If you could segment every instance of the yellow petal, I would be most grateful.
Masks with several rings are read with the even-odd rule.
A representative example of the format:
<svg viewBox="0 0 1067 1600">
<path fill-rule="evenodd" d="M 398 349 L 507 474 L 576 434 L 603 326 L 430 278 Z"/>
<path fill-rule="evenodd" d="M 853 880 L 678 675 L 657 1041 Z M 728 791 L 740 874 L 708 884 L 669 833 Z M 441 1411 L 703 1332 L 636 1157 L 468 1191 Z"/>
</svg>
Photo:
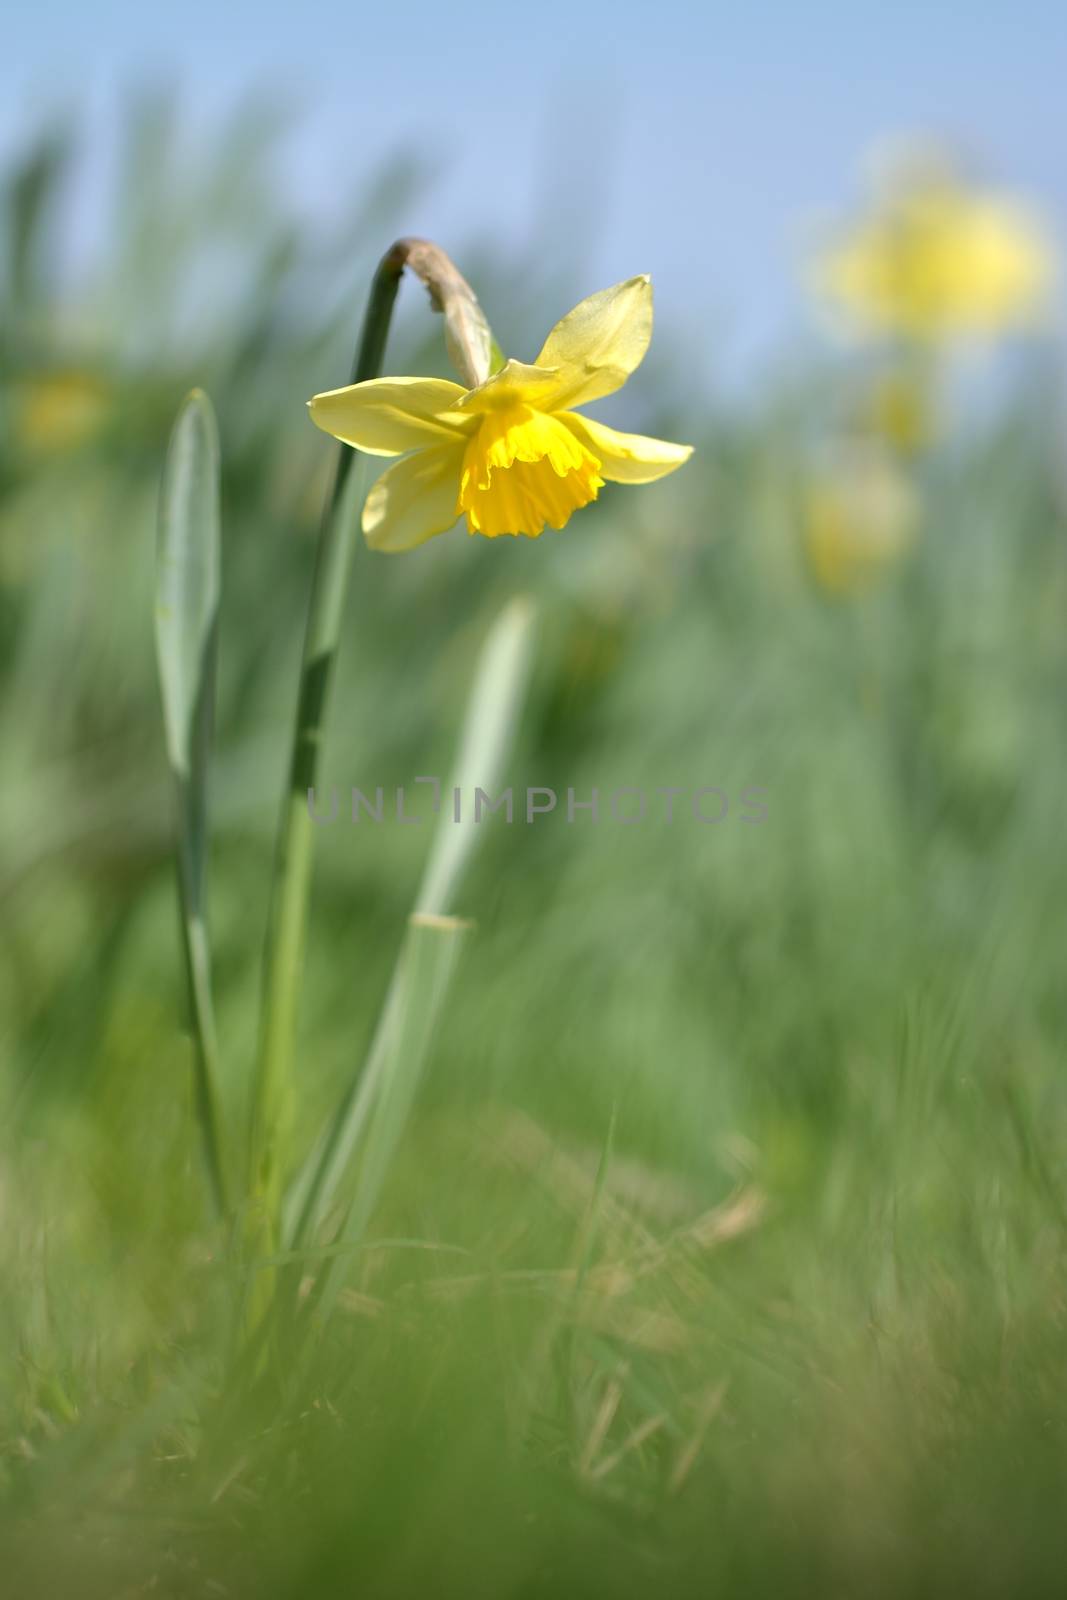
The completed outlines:
<svg viewBox="0 0 1067 1600">
<path fill-rule="evenodd" d="M 438 445 L 470 426 L 461 414 L 449 409 L 466 393 L 460 385 L 447 380 L 403 377 L 371 380 L 317 395 L 308 404 L 313 423 L 333 436 L 371 455 L 396 456 L 415 448 Z"/>
<path fill-rule="evenodd" d="M 553 369 L 529 365 L 509 358 L 502 369 L 476 388 L 459 394 L 454 403 L 455 412 L 460 415 L 482 414 L 523 404 L 548 409 L 546 402 L 553 398 L 559 387 L 559 374 Z"/>
<path fill-rule="evenodd" d="M 652 337 L 653 301 L 651 279 L 643 274 L 586 298 L 553 328 L 536 360 L 539 367 L 559 368 L 560 380 L 552 409 L 560 409 L 594 400 L 618 390 L 642 360 Z"/>
<path fill-rule="evenodd" d="M 692 446 L 676 444 L 646 436 L 622 433 L 594 420 L 572 412 L 558 413 L 558 421 L 565 423 L 581 444 L 600 460 L 600 473 L 604 479 L 622 483 L 639 484 L 655 481 L 684 464 L 692 454 Z"/>
<path fill-rule="evenodd" d="M 375 550 L 396 553 L 414 548 L 438 534 L 448 531 L 458 519 L 457 501 L 459 477 L 464 453 L 461 445 L 419 451 L 389 467 L 373 485 L 364 504 L 362 526 L 368 545 Z"/>
</svg>

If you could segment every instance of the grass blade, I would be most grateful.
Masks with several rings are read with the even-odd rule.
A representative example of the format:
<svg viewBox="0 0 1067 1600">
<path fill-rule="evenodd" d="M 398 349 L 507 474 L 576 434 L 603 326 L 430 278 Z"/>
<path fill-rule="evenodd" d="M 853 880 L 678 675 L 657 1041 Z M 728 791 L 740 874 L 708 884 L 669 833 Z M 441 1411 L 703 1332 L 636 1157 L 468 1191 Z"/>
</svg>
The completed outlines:
<svg viewBox="0 0 1067 1600">
<path fill-rule="evenodd" d="M 220 580 L 219 446 L 214 413 L 207 396 L 195 389 L 182 405 L 172 433 L 163 476 L 158 535 L 155 621 L 157 652 L 167 749 L 176 792 L 177 858 L 182 940 L 189 986 L 191 1018 L 196 1054 L 198 1115 L 210 1179 L 219 1211 L 227 1211 L 228 1189 L 218 1086 L 218 1050 L 211 985 L 210 954 L 206 915 L 207 840 L 207 771 L 211 746 Z"/>
</svg>

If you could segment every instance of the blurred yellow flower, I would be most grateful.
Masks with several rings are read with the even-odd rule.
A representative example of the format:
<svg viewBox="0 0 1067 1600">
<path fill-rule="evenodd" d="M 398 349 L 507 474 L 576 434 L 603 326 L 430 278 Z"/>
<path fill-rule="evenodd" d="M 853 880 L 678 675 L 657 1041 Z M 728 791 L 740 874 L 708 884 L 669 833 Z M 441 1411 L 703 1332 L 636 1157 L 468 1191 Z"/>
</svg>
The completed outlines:
<svg viewBox="0 0 1067 1600">
<path fill-rule="evenodd" d="M 13 394 L 13 436 L 17 447 L 33 454 L 61 453 L 87 442 L 96 432 L 106 417 L 110 398 L 108 385 L 94 374 L 76 369 L 40 373 L 19 382 Z"/>
<path fill-rule="evenodd" d="M 883 451 L 859 446 L 808 486 L 803 509 L 806 549 L 812 572 L 819 585 L 832 594 L 854 593 L 866 587 L 913 546 L 919 533 L 920 503 L 914 487 Z"/>
<path fill-rule="evenodd" d="M 1005 201 L 971 192 L 962 187 L 943 163 L 928 162 L 900 173 L 866 219 L 820 263 L 823 288 L 861 325 L 880 332 L 933 341 L 957 335 L 997 333 L 1027 320 L 1040 308 L 1052 277 L 1053 253 L 1041 230 L 1022 210 Z"/>
<path fill-rule="evenodd" d="M 652 332 L 652 289 L 649 277 L 639 276 L 587 298 L 560 321 L 550 333 L 533 366 L 510 360 L 484 383 L 470 390 L 447 380 L 406 377 L 372 380 L 316 396 L 308 403 L 313 422 L 331 435 L 369 454 L 405 457 L 382 474 L 368 494 L 363 513 L 363 532 L 372 548 L 392 552 L 408 550 L 447 530 L 464 514 L 470 534 L 540 536 L 546 524 L 561 530 L 573 512 L 595 499 L 606 480 L 635 484 L 651 482 L 680 467 L 691 455 L 691 447 L 619 432 L 569 409 L 617 391 L 643 358 Z"/>
</svg>

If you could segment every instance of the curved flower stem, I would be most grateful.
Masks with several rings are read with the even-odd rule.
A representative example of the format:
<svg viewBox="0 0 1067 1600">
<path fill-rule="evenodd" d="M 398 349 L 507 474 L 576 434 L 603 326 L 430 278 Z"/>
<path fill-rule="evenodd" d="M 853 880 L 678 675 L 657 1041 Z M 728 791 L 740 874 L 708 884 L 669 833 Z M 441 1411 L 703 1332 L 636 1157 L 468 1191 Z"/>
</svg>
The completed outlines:
<svg viewBox="0 0 1067 1600">
<path fill-rule="evenodd" d="M 308 611 L 289 773 L 276 849 L 264 961 L 262 1012 L 257 1071 L 253 1094 L 244 1240 L 248 1262 L 276 1254 L 281 1243 L 283 1190 L 293 1097 L 292 1062 L 306 933 L 314 832 L 308 793 L 314 789 L 343 614 L 355 519 L 347 485 L 356 453 L 344 445 L 338 461 L 321 528 Z M 373 279 L 352 376 L 353 384 L 379 376 L 401 275 L 407 266 L 427 287 L 433 309 L 443 313 L 447 348 L 463 379 L 472 387 L 488 377 L 492 346 L 491 333 L 472 290 L 446 254 L 428 240 L 404 237 L 384 254 Z M 273 1338 L 272 1309 L 276 1302 L 275 1270 L 253 1271 L 243 1327 L 259 1368 Z"/>
<path fill-rule="evenodd" d="M 254 1084 L 248 1182 L 250 1247 L 253 1253 L 276 1250 L 285 1145 L 291 1114 L 291 1065 L 305 942 L 314 835 L 307 790 L 314 788 L 343 614 L 355 521 L 344 509 L 345 491 L 356 452 L 342 445 L 322 522 L 312 583 L 300 674 L 298 702 L 286 789 L 276 848 L 264 962 L 262 1016 L 256 1080 Z M 382 258 L 373 281 L 353 371 L 353 383 L 376 377 L 380 372 L 394 304 L 407 257 L 406 241 L 400 241 Z"/>
</svg>

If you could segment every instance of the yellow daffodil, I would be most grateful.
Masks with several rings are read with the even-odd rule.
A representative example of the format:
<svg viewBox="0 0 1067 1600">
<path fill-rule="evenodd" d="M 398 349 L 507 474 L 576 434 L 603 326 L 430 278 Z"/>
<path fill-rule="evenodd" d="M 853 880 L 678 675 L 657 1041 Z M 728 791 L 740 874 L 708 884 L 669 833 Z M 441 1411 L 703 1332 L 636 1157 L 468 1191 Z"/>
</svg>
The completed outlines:
<svg viewBox="0 0 1067 1600">
<path fill-rule="evenodd" d="M 368 494 L 363 513 L 363 532 L 372 548 L 390 552 L 406 551 L 445 531 L 464 515 L 470 534 L 540 536 L 546 524 L 561 530 L 573 512 L 594 500 L 607 480 L 636 485 L 653 481 L 681 466 L 691 455 L 690 447 L 614 430 L 570 409 L 618 390 L 644 357 L 652 331 L 652 290 L 649 278 L 641 275 L 587 298 L 553 328 L 532 366 L 513 360 L 472 390 L 447 380 L 407 377 L 376 379 L 316 396 L 308 403 L 313 422 L 331 435 L 369 454 L 404 457 L 384 472 Z"/>
<path fill-rule="evenodd" d="M 873 212 L 821 264 L 822 285 L 859 324 L 878 332 L 931 341 L 967 334 L 994 334 L 1025 321 L 1040 307 L 1052 275 L 1052 253 L 1040 230 L 1023 212 L 1008 202 L 967 191 L 942 162 L 930 162 L 899 174 Z"/>
<path fill-rule="evenodd" d="M 91 439 L 106 419 L 111 394 L 104 381 L 92 373 L 79 370 L 40 372 L 17 387 L 14 394 L 14 436 L 20 448 L 34 455 L 59 454 L 77 448 Z"/>
<path fill-rule="evenodd" d="M 912 484 L 883 452 L 873 447 L 858 447 L 843 454 L 833 469 L 820 474 L 808 486 L 803 507 L 805 544 L 812 573 L 822 589 L 839 596 L 864 590 L 914 546 L 919 532 L 921 505 Z"/>
</svg>

